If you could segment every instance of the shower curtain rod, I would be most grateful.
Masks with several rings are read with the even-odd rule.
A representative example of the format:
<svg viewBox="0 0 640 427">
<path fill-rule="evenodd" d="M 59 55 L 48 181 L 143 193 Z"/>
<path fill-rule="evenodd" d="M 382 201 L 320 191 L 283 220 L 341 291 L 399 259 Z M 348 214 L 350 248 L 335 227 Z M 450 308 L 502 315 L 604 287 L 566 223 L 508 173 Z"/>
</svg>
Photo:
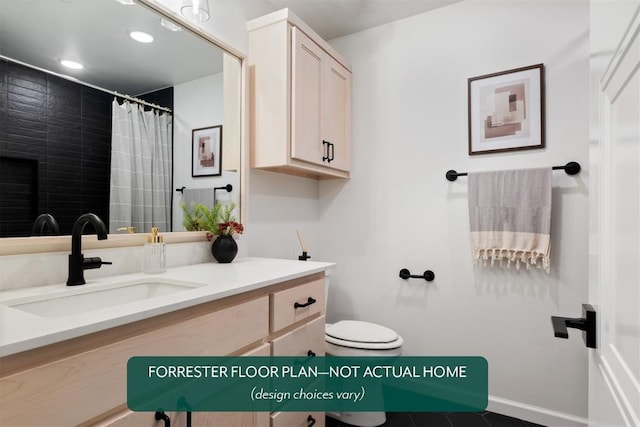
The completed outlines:
<svg viewBox="0 0 640 427">
<path fill-rule="evenodd" d="M 161 106 L 156 104 L 150 103 L 141 99 L 129 95 L 123 94 L 121 94 L 115 91 L 109 91 L 105 89 L 101 89 L 104 90 L 104 91 L 112 93 L 114 96 L 123 98 L 131 101 L 151 107 L 157 109 L 167 112 L 171 113 L 172 111 L 171 109 L 164 107 Z M 100 89 L 102 88 L 95 87 L 96 89 Z"/>
<path fill-rule="evenodd" d="M 64 74 L 58 73 L 16 60 L 0 54 L 0 58 L 9 61 L 49 74 L 96 89 L 110 94 L 119 97 L 157 109 L 171 113 L 173 113 L 171 109 L 157 105 L 129 95 L 123 94 L 84 82 L 76 78 Z"/>
</svg>

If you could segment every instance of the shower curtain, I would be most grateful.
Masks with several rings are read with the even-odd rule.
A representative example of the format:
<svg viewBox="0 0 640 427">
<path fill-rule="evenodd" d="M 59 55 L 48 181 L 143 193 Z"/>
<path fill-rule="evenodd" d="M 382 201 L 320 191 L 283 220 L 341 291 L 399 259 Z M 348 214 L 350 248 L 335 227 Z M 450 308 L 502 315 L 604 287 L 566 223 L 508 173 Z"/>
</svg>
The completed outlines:
<svg viewBox="0 0 640 427">
<path fill-rule="evenodd" d="M 111 177 L 109 224 L 109 233 L 115 233 L 118 227 L 136 226 L 136 232 L 149 232 L 151 227 L 159 227 L 161 231 L 170 231 L 171 214 L 172 144 L 172 117 L 170 113 L 154 111 L 144 111 L 144 107 L 136 103 L 124 102 L 121 106 L 115 99 L 112 104 L 112 132 Z"/>
</svg>

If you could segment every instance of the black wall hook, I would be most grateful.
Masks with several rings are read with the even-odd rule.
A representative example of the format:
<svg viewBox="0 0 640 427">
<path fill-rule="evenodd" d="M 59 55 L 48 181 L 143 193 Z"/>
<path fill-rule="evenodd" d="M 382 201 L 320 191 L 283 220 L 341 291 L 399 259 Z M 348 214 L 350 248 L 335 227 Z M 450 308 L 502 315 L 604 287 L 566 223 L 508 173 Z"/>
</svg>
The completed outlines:
<svg viewBox="0 0 640 427">
<path fill-rule="evenodd" d="M 404 268 L 402 269 L 401 269 L 399 273 L 399 277 L 406 280 L 410 278 L 421 278 L 429 282 L 433 281 L 435 277 L 435 275 L 431 270 L 427 270 L 421 275 L 411 275 L 410 271 L 408 269 Z"/>
</svg>

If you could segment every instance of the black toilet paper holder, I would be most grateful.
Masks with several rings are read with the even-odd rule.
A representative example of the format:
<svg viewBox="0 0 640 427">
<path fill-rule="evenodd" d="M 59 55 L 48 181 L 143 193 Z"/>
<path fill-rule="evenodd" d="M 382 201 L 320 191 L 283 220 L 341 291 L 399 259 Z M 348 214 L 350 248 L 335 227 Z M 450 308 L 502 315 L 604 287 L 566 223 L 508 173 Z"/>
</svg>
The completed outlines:
<svg viewBox="0 0 640 427">
<path fill-rule="evenodd" d="M 431 270 L 427 270 L 421 275 L 412 275 L 408 269 L 404 268 L 402 269 L 401 269 L 399 273 L 399 277 L 406 280 L 410 278 L 420 278 L 425 280 L 429 282 L 433 281 L 435 277 L 435 275 Z"/>
</svg>

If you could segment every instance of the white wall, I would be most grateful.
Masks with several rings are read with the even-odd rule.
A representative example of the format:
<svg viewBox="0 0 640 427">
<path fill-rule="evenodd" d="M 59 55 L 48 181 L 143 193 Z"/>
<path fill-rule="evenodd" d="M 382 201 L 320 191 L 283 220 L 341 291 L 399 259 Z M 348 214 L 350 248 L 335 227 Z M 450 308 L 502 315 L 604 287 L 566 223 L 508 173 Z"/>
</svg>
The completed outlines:
<svg viewBox="0 0 640 427">
<path fill-rule="evenodd" d="M 320 182 L 319 258 L 339 264 L 332 278 L 328 311 L 329 321 L 346 318 L 374 321 L 396 329 L 404 338 L 406 355 L 479 355 L 489 360 L 489 390 L 495 408 L 542 423 L 544 413 L 561 416 L 550 425 L 569 425 L 571 416 L 587 417 L 587 354 L 579 331 L 571 330 L 569 340 L 553 338 L 550 315 L 578 316 L 587 296 L 588 202 L 588 4 L 584 1 L 467 1 L 332 41 L 331 44 L 353 64 L 353 176 L 348 182 Z M 472 267 L 468 220 L 466 178 L 450 183 L 444 177 L 446 170 L 477 171 L 562 165 L 571 160 L 580 162 L 585 170 L 573 178 L 559 171 L 553 173 L 552 270 L 550 276 L 541 271 L 479 270 Z M 470 157 L 467 153 L 467 78 L 536 63 L 545 63 L 547 149 Z M 408 268 L 415 274 L 431 268 L 436 274 L 435 282 L 398 279 L 399 269 Z"/>
<path fill-rule="evenodd" d="M 192 177 L 192 130 L 207 127 L 223 124 L 223 74 L 219 73 L 209 76 L 174 86 L 174 142 L 173 146 L 174 188 L 186 187 L 190 189 L 211 188 L 232 184 L 235 191 L 228 193 L 224 191 L 217 191 L 217 198 L 222 201 L 233 200 L 238 201 L 239 181 L 239 174 L 234 171 L 222 171 L 222 175 L 210 177 Z M 184 231 L 183 223 L 183 212 L 180 205 L 182 199 L 181 194 L 176 192 L 173 199 L 173 231 Z M 222 132 L 224 140 L 224 126 Z M 226 155 L 223 150 L 222 156 Z"/>
<path fill-rule="evenodd" d="M 318 255 L 320 237 L 319 228 L 319 185 L 317 180 L 257 170 L 250 172 L 250 185 L 248 218 L 249 227 L 246 237 L 250 256 L 259 256 L 290 259 L 297 259 L 301 252 L 301 248 L 296 231 L 299 231 L 308 250 L 312 260 L 324 261 Z"/>
<path fill-rule="evenodd" d="M 353 64 L 353 179 L 321 182 L 260 171 L 250 171 L 247 230 L 239 249 L 250 255 L 295 258 L 300 253 L 295 230 L 301 230 L 314 259 L 338 262 L 329 294 L 329 319 L 354 318 L 380 322 L 398 330 L 406 340 L 406 353 L 416 355 L 482 355 L 490 362 L 490 395 L 503 399 L 503 413 L 518 415 L 544 423 L 544 414 L 586 416 L 586 351 L 578 332 L 574 330 L 569 340 L 553 339 L 549 315 L 578 316 L 581 302 L 587 302 L 587 248 L 588 36 L 587 1 L 467 1 L 331 42 Z M 450 184 L 444 177 L 445 170 L 473 171 L 563 164 L 571 160 L 579 161 L 585 169 L 577 178 L 554 172 L 552 273 L 473 270 L 471 266 L 465 178 Z M 466 153 L 466 82 L 469 77 L 541 62 L 546 66 L 547 149 L 470 158 Z M 245 21 L 277 9 L 258 11 L 254 2 L 234 2 L 214 8 L 212 20 L 201 26 L 242 52 L 248 51 Z M 417 273 L 429 268 L 437 274 L 435 282 L 403 281 L 396 276 L 403 266 Z M 554 418 L 554 425 L 570 425 L 570 419 Z"/>
</svg>

